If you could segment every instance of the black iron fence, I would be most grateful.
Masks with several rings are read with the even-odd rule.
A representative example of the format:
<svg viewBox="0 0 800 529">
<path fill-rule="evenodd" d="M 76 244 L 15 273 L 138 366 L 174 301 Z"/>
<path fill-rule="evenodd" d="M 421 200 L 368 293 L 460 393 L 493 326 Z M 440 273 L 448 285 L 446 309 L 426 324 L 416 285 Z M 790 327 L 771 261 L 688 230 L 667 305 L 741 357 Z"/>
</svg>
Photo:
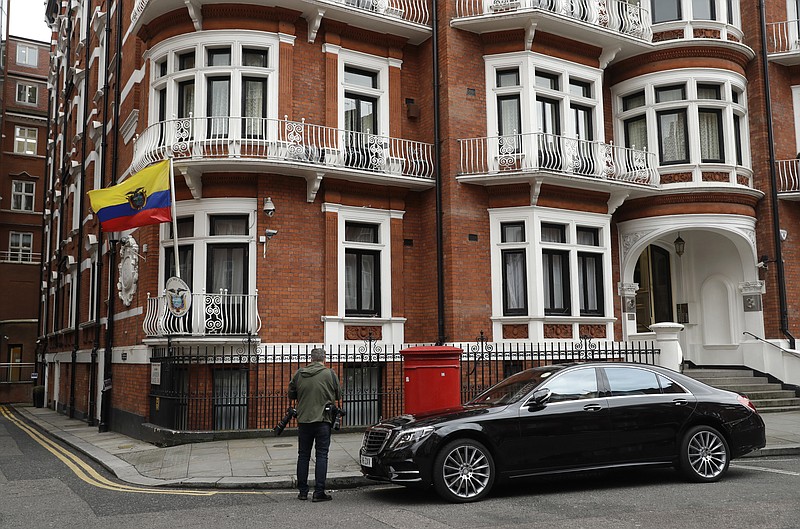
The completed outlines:
<svg viewBox="0 0 800 529">
<path fill-rule="evenodd" d="M 173 345 L 154 348 L 152 359 L 152 380 L 150 402 L 150 421 L 157 425 L 181 431 L 200 431 L 272 429 L 285 413 L 290 403 L 287 396 L 288 383 L 294 372 L 309 362 L 312 345 L 259 345 L 254 341 L 246 339 L 236 346 L 201 345 L 197 346 Z M 530 343 L 489 343 L 481 334 L 475 342 L 451 344 L 463 350 L 460 364 L 462 401 L 469 400 L 480 392 L 513 373 L 536 366 L 577 361 L 630 361 L 649 364 L 657 363 L 659 352 L 650 342 L 629 343 L 597 342 L 586 339 L 576 342 Z M 371 339 L 359 344 L 327 346 L 327 365 L 337 373 L 342 387 L 343 426 L 367 426 L 387 417 L 403 414 L 403 360 L 400 352 L 409 345 L 383 345 Z"/>
</svg>

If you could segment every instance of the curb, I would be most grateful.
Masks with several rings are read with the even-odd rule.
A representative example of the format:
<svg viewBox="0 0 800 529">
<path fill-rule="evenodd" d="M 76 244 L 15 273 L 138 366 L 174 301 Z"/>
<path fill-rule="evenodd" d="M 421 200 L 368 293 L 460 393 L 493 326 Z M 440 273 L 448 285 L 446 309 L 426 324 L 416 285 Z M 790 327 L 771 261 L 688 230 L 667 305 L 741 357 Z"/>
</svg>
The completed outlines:
<svg viewBox="0 0 800 529">
<path fill-rule="evenodd" d="M 796 445 L 786 444 L 787 445 L 768 446 L 750 453 L 741 457 L 746 458 L 757 458 L 777 456 L 796 455 L 800 455 L 800 445 Z"/>
</svg>

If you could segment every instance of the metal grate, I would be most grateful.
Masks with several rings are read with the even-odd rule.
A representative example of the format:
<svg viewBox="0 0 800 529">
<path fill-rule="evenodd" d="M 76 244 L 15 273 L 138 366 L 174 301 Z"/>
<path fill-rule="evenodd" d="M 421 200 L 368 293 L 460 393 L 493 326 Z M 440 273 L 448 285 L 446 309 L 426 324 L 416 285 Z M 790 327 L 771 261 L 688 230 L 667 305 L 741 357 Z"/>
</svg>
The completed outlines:
<svg viewBox="0 0 800 529">
<path fill-rule="evenodd" d="M 381 428 L 371 428 L 365 432 L 362 448 L 365 454 L 378 454 L 383 450 L 390 435 L 391 431 Z"/>
</svg>

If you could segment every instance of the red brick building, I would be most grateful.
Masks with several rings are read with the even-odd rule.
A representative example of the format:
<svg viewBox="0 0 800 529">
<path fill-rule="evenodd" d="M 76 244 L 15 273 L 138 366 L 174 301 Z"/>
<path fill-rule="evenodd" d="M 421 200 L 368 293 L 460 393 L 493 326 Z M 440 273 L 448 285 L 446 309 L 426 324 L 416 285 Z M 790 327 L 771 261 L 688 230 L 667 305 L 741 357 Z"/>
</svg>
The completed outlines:
<svg viewBox="0 0 800 529">
<path fill-rule="evenodd" d="M 44 191 L 47 187 L 45 168 L 48 92 L 47 81 L 50 44 L 13 36 L 6 38 L 6 14 L 3 8 L 0 17 L 0 30 L 4 39 L 0 52 L 0 163 L 0 289 L 5 299 L 0 305 L 0 402 L 30 401 L 37 339 L 40 335 L 38 325 L 41 261 L 41 237 Z"/>
<path fill-rule="evenodd" d="M 800 323 L 792 257 L 799 249 L 794 229 L 798 145 L 797 8 L 793 0 L 770 3 L 762 30 L 759 1 L 751 0 L 452 0 L 433 4 L 425 0 L 280 0 L 268 3 L 165 0 L 52 0 L 47 7 L 54 34 L 50 141 L 45 300 L 40 334 L 46 341 L 48 404 L 134 434 L 158 417 L 171 395 L 185 394 L 184 409 L 202 404 L 190 396 L 212 395 L 203 429 L 209 428 L 222 399 L 241 407 L 244 421 L 256 386 L 261 395 L 279 395 L 286 380 L 232 370 L 230 361 L 209 360 L 227 350 L 272 358 L 316 343 L 339 349 L 358 345 L 473 341 L 480 334 L 496 345 L 578 340 L 621 341 L 651 338 L 651 324 L 677 321 L 685 326 L 680 339 L 686 360 L 698 365 L 746 365 L 794 385 L 800 382 L 799 361 L 772 345 L 793 350 Z M 165 158 L 174 164 L 177 222 L 120 233 L 101 233 L 85 198 L 86 191 L 112 185 Z M 178 317 L 168 310 L 167 278 L 176 275 L 175 236 L 181 277 L 191 289 L 191 309 Z M 388 380 L 352 360 L 343 377 Z M 185 349 L 204 369 L 161 361 Z M 772 112 L 767 114 L 764 72 L 769 71 Z M 263 427 L 262 423 L 237 421 L 220 428 Z"/>
</svg>

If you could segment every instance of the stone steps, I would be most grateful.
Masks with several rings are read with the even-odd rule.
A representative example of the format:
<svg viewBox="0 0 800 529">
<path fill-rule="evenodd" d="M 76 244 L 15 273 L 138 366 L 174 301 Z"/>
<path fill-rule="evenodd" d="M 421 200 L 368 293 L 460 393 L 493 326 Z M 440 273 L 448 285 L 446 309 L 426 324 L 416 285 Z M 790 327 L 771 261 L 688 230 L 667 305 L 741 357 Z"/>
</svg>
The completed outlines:
<svg viewBox="0 0 800 529">
<path fill-rule="evenodd" d="M 800 397 L 791 390 L 784 390 L 780 383 L 770 383 L 767 377 L 757 376 L 752 370 L 740 368 L 687 368 L 682 372 L 688 376 L 716 388 L 737 392 L 748 396 L 760 413 L 767 413 L 800 410 Z"/>
</svg>

